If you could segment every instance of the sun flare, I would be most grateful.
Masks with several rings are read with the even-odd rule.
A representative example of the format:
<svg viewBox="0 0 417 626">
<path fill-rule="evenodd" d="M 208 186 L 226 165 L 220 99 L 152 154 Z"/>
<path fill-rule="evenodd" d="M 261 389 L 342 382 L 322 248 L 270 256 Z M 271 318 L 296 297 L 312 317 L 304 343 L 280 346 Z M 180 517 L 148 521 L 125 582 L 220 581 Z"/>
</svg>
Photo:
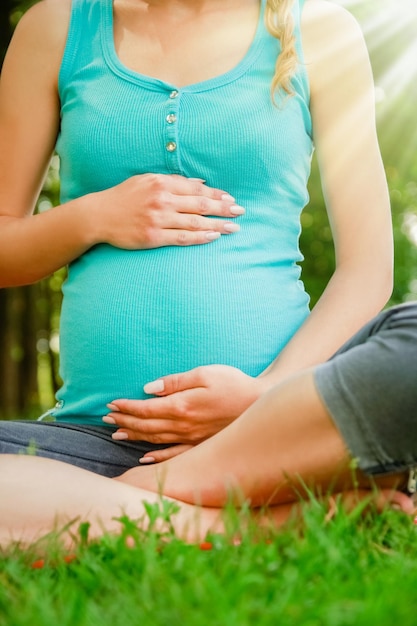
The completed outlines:
<svg viewBox="0 0 417 626">
<path fill-rule="evenodd" d="M 371 58 L 375 80 L 375 91 L 380 139 L 391 162 L 407 170 L 417 155 L 417 0 L 335 0 L 336 3 L 346 8 L 358 19 L 366 39 Z"/>
</svg>

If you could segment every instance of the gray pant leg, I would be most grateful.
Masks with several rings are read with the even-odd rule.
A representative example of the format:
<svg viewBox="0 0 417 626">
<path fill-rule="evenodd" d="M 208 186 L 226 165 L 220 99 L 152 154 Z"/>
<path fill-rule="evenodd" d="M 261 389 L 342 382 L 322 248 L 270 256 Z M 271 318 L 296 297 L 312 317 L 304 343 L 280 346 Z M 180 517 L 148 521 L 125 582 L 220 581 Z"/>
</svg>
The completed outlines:
<svg viewBox="0 0 417 626">
<path fill-rule="evenodd" d="M 417 302 L 393 308 L 383 312 L 371 321 L 339 350 L 332 359 L 316 368 L 314 376 L 317 389 L 353 457 L 358 459 L 359 467 L 368 474 L 390 473 L 417 466 Z"/>
<path fill-rule="evenodd" d="M 0 421 L 0 454 L 32 454 L 65 462 L 105 476 L 112 477 L 119 475 L 130 468 L 138 465 L 138 459 L 149 451 L 166 447 L 149 444 L 145 442 L 113 441 L 110 436 L 115 429 L 104 426 L 92 426 L 51 422 L 15 421 Z"/>
</svg>

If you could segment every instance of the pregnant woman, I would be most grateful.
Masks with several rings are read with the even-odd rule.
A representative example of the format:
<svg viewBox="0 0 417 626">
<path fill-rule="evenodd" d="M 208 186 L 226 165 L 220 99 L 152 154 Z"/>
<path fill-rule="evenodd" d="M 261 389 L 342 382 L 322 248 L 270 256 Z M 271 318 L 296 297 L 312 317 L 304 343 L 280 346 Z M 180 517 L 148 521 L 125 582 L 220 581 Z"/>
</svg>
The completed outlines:
<svg viewBox="0 0 417 626">
<path fill-rule="evenodd" d="M 142 461 L 162 461 L 210 437 L 235 420 L 262 393 L 288 377 L 325 360 L 384 305 L 392 289 L 392 241 L 388 194 L 375 131 L 373 82 L 366 48 L 356 21 L 341 8 L 323 0 L 41 0 L 20 21 L 4 63 L 0 88 L 0 283 L 5 287 L 33 282 L 68 264 L 59 336 L 62 385 L 48 421 L 0 423 L 0 452 L 16 454 L 34 443 L 39 455 L 61 460 L 113 477 Z M 316 148 L 336 252 L 336 270 L 312 313 L 300 276 L 300 215 L 308 200 L 307 185 L 313 148 Z M 32 214 L 53 150 L 60 156 L 61 205 L 41 214 Z"/>
</svg>

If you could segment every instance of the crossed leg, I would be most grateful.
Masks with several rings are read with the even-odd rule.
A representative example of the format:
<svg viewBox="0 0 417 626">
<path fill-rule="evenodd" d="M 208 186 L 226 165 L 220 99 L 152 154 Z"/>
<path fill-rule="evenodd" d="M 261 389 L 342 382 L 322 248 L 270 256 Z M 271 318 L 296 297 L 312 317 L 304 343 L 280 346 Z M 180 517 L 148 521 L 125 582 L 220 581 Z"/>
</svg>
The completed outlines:
<svg viewBox="0 0 417 626">
<path fill-rule="evenodd" d="M 319 496 L 359 490 L 362 494 L 376 488 L 386 490 L 386 494 L 404 486 L 405 472 L 395 473 L 383 477 L 371 478 L 358 469 L 353 469 L 353 460 L 339 432 L 318 395 L 312 370 L 296 375 L 265 394 L 234 422 L 213 437 L 184 453 L 158 465 L 133 468 L 120 476 L 116 480 L 153 491 L 160 489 L 168 496 L 187 503 L 200 504 L 207 507 L 223 507 L 232 497 L 237 504 L 249 500 L 252 507 L 272 506 L 277 507 L 296 502 L 310 491 Z M 407 507 L 409 499 L 401 493 L 394 496 Z"/>
<path fill-rule="evenodd" d="M 395 475 L 372 481 L 360 472 L 353 474 L 350 466 L 351 460 L 342 439 L 317 394 L 311 372 L 305 372 L 289 380 L 260 398 L 235 422 L 212 438 L 187 452 L 155 467 L 140 467 L 130 470 L 117 479 L 110 479 L 57 461 L 27 456 L 0 455 L 0 545 L 6 546 L 13 541 L 29 544 L 41 536 L 72 521 L 90 521 L 90 537 L 96 537 L 105 532 L 117 532 L 121 529 L 117 518 L 124 514 L 146 526 L 146 517 L 143 502 L 158 502 L 160 492 L 178 502 L 180 510 L 171 517 L 178 536 L 190 541 L 201 540 L 209 530 L 222 531 L 221 509 L 232 495 L 237 504 L 249 499 L 253 508 L 269 504 L 269 516 L 278 525 L 286 521 L 305 486 L 311 487 L 321 495 L 343 492 L 347 500 L 371 494 L 370 490 L 375 484 L 382 488 L 378 496 L 380 506 L 391 500 L 408 513 L 412 513 L 412 502 L 407 496 L 395 490 L 403 479 L 403 475 Z M 70 543 L 72 538 L 69 534 L 63 539 Z"/>
</svg>

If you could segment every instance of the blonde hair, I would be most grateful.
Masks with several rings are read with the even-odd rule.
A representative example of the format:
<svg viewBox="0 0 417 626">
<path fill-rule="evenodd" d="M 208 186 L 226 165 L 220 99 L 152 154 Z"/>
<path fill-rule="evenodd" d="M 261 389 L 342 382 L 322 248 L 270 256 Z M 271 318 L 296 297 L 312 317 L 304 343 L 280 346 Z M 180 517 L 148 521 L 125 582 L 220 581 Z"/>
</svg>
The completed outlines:
<svg viewBox="0 0 417 626">
<path fill-rule="evenodd" d="M 278 56 L 274 75 L 271 86 L 271 91 L 273 99 L 276 93 L 282 88 L 287 95 L 293 95 L 293 89 L 291 83 L 291 79 L 296 70 L 298 59 L 295 45 L 296 41 L 294 30 L 294 19 L 291 11 L 295 0 L 267 0 L 265 15 L 265 19 L 266 25 L 270 33 L 280 41 L 281 47 L 281 52 Z"/>
</svg>

